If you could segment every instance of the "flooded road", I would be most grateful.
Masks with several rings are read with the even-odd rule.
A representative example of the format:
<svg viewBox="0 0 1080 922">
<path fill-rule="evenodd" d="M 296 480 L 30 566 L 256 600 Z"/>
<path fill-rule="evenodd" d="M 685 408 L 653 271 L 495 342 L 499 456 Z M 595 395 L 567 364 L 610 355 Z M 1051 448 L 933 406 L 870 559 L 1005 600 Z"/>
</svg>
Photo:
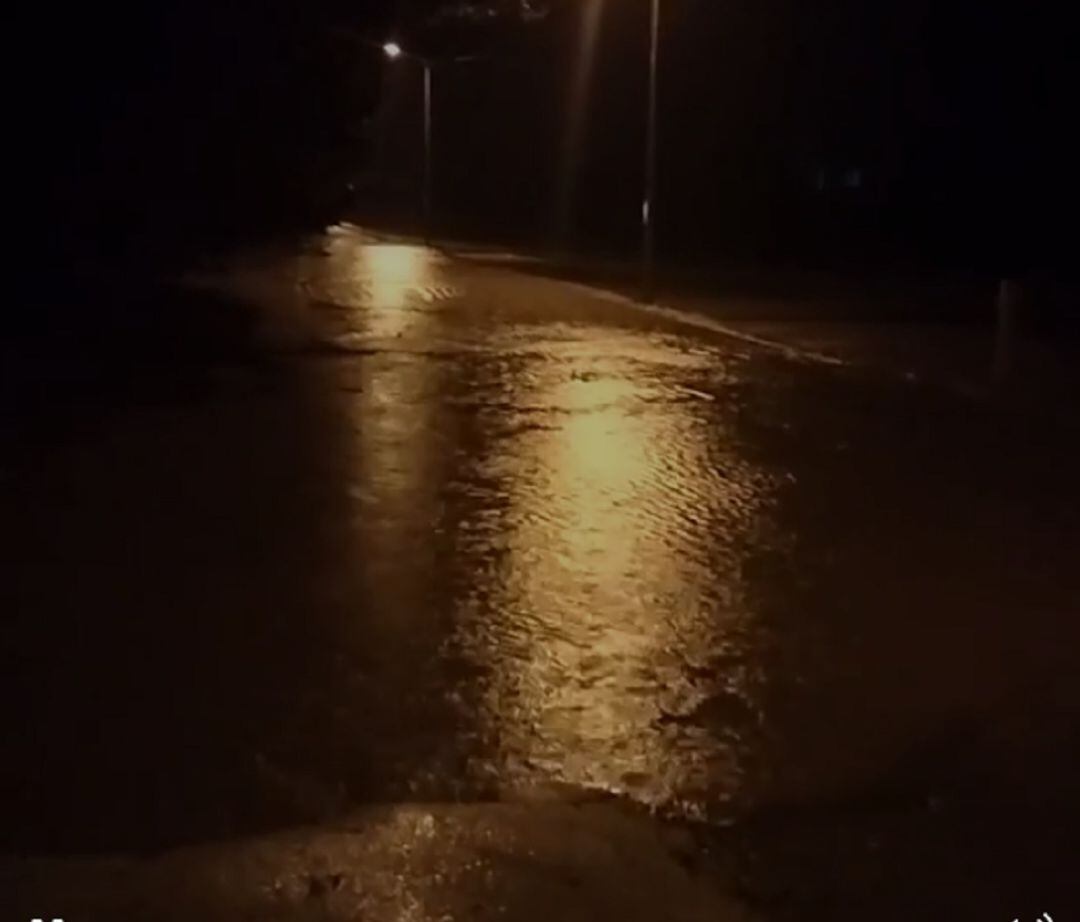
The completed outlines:
<svg viewBox="0 0 1080 922">
<path fill-rule="evenodd" d="M 1080 750 L 1080 583 L 1073 559 L 1080 529 L 1071 438 L 998 417 L 988 407 L 781 355 L 560 282 L 457 262 L 439 252 L 338 226 L 299 252 L 251 258 L 201 284 L 253 308 L 256 349 L 183 369 L 183 386 L 151 386 L 116 405 L 91 390 L 69 396 L 96 409 L 79 431 L 23 447 L 3 467 L 6 693 L 25 703 L 25 719 L 9 729 L 3 783 L 13 811 L 5 846 L 58 852 L 153 848 L 329 819 L 371 802 L 577 801 L 614 795 L 668 816 L 719 821 L 827 803 L 919 803 L 945 798 L 1073 801 L 1076 783 L 1065 767 Z"/>
</svg>

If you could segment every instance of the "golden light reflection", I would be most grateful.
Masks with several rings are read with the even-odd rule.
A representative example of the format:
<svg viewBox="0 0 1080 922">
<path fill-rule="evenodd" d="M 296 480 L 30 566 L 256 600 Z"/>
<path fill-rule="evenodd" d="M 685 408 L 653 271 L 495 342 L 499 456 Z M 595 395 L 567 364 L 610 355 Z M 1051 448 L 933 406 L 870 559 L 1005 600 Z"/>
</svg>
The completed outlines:
<svg viewBox="0 0 1080 922">
<path fill-rule="evenodd" d="M 431 283 L 431 251 L 415 246 L 388 244 L 364 247 L 359 258 L 358 271 L 369 292 L 370 308 L 366 332 L 378 338 L 398 336 L 412 328 L 421 312 L 410 304 L 411 297 Z"/>
<path fill-rule="evenodd" d="M 308 259 L 300 272 L 313 297 L 337 307 L 350 335 L 378 339 L 392 338 L 415 333 L 425 311 L 424 294 L 437 276 L 440 257 L 429 249 L 419 246 L 375 241 L 361 233 L 340 228 L 325 238 L 325 251 Z"/>
<path fill-rule="evenodd" d="M 425 284 L 428 280 L 429 270 L 429 251 L 416 246 L 384 244 L 363 247 L 359 255 L 359 264 L 363 278 L 370 282 L 371 297 L 379 309 L 389 309 L 405 307 L 409 291 Z"/>
<path fill-rule="evenodd" d="M 414 507 L 426 494 L 429 467 L 435 456 L 428 443 L 433 402 L 432 395 L 438 391 L 431 377 L 439 371 L 436 363 L 391 349 L 362 361 L 361 388 L 355 401 L 365 477 L 389 523 L 407 524 L 415 520 Z M 437 319 L 431 311 L 420 308 L 417 293 L 432 280 L 431 252 L 421 247 L 387 244 L 362 246 L 347 274 L 353 289 L 351 300 L 359 306 L 356 321 L 365 340 L 374 344 L 404 335 L 425 336 Z M 400 543 L 395 533 L 391 543 Z"/>
<path fill-rule="evenodd" d="M 344 384 L 341 399 L 354 427 L 353 478 L 349 488 L 359 542 L 357 566 L 363 573 L 372 610 L 384 604 L 389 611 L 366 619 L 367 630 L 384 632 L 378 640 L 391 645 L 417 627 L 407 616 L 423 617 L 424 605 L 410 594 L 421 589 L 410 573 L 427 571 L 432 523 L 438 513 L 435 494 L 440 454 L 432 442 L 444 366 L 399 345 L 400 337 L 426 338 L 441 321 L 439 309 L 423 302 L 422 294 L 436 276 L 439 257 L 423 247 L 378 242 L 356 229 L 340 228 L 324 237 L 322 252 L 312 257 L 305 268 L 310 297 L 334 308 L 323 313 L 346 328 L 337 341 L 345 346 L 333 368 Z"/>
<path fill-rule="evenodd" d="M 633 400 L 635 389 L 627 380 L 611 378 L 588 381 L 574 380 L 554 387 L 550 399 L 571 413 L 546 446 L 547 467 L 557 479 L 549 485 L 553 495 L 562 496 L 565 504 L 561 511 L 565 526 L 562 535 L 569 558 L 577 564 L 588 562 L 589 571 L 604 582 L 618 577 L 630 562 L 633 534 L 621 527 L 625 524 L 625 503 L 634 501 L 637 491 L 646 486 L 650 470 L 647 450 L 649 433 L 640 418 L 629 417 L 623 401 Z"/>
<path fill-rule="evenodd" d="M 450 650 L 459 682 L 445 706 L 456 713 L 471 768 L 508 785 L 550 781 L 623 792 L 655 805 L 693 796 L 717 784 L 732 790 L 740 784 L 739 735 L 745 731 L 727 713 L 741 701 L 754 708 L 754 679 L 745 672 L 712 670 L 709 659 L 720 651 L 751 662 L 755 615 L 744 598 L 742 558 L 772 485 L 740 455 L 708 390 L 719 363 L 715 354 L 650 332 L 546 323 L 523 309 L 528 321 L 470 326 L 484 347 L 434 361 L 419 347 L 453 331 L 453 313 L 424 301 L 424 288 L 446 273 L 429 250 L 376 243 L 345 233 L 329 237 L 324 254 L 311 260 L 312 297 L 335 303 L 364 348 L 334 365 L 351 376 L 346 400 L 355 424 L 355 494 L 359 559 L 369 606 L 364 637 L 371 649 L 407 649 L 418 637 L 439 638 L 440 657 Z M 694 717 L 697 708 L 721 690 L 726 696 L 720 733 Z M 500 301 L 505 289 L 493 283 L 491 298 Z M 453 617 L 438 620 L 443 601 Z M 388 338 L 411 338 L 405 349 Z"/>
<path fill-rule="evenodd" d="M 495 467 L 505 472 L 509 532 L 497 593 L 476 632 L 486 636 L 495 674 L 487 704 L 506 761 L 524 764 L 561 783 L 632 792 L 648 802 L 668 801 L 679 792 L 705 787 L 716 772 L 737 774 L 737 758 L 729 746 L 707 736 L 687 748 L 686 732 L 665 723 L 666 716 L 687 714 L 709 693 L 691 678 L 688 657 L 732 644 L 733 625 L 750 615 L 721 605 L 710 588 L 718 581 L 730 587 L 740 580 L 738 559 L 702 555 L 717 530 L 735 536 L 751 527 L 760 485 L 750 479 L 701 482 L 717 432 L 697 403 L 687 401 L 651 382 L 639 365 L 610 355 L 598 339 L 593 355 L 574 349 L 520 377 L 535 388 L 517 396 L 522 405 L 550 407 L 552 425 L 528 428 L 503 444 Z M 654 345 L 652 360 L 664 365 L 663 345 Z"/>
</svg>

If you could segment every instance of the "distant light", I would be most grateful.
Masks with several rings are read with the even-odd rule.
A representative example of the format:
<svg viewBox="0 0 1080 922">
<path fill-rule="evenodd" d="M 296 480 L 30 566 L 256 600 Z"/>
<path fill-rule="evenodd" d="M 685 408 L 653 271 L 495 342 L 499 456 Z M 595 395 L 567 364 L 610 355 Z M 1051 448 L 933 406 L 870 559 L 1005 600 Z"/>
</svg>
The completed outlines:
<svg viewBox="0 0 1080 922">
<path fill-rule="evenodd" d="M 388 42 L 383 45 L 384 52 L 388 58 L 395 59 L 401 56 L 403 52 L 401 46 L 395 42 Z"/>
</svg>

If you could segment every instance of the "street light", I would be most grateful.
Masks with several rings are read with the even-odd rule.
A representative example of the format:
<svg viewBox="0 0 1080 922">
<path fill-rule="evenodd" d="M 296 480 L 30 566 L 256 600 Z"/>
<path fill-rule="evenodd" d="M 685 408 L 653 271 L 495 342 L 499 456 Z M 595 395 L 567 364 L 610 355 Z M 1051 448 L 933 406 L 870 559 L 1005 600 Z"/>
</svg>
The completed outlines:
<svg viewBox="0 0 1080 922">
<path fill-rule="evenodd" d="M 424 95 L 423 114 L 424 157 L 422 202 L 424 243 L 430 243 L 431 232 L 432 130 L 431 132 L 432 65 L 430 60 L 412 53 L 408 53 L 395 41 L 386 41 L 381 48 L 390 61 L 403 57 L 410 58 L 418 61 L 423 67 Z"/>
<path fill-rule="evenodd" d="M 651 0 L 649 64 L 646 141 L 645 152 L 644 190 L 642 206 L 642 288 L 643 298 L 646 303 L 653 303 L 656 294 L 655 273 L 654 206 L 656 192 L 657 152 L 657 88 L 659 53 L 660 0 Z"/>
</svg>

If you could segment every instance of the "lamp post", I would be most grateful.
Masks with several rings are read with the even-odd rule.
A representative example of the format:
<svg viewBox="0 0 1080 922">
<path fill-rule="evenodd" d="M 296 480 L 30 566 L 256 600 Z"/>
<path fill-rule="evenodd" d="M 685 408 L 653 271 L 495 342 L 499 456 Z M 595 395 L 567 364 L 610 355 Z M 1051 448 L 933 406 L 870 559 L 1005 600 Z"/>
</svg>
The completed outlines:
<svg viewBox="0 0 1080 922">
<path fill-rule="evenodd" d="M 642 295 L 645 303 L 653 303 L 656 294 L 655 261 L 654 207 L 656 192 L 657 154 L 657 92 L 659 53 L 660 0 L 651 0 L 647 113 L 644 178 L 644 192 L 642 206 Z"/>
<path fill-rule="evenodd" d="M 387 41 L 382 47 L 386 57 L 392 61 L 402 57 L 414 59 L 422 65 L 423 71 L 423 135 L 424 153 L 422 198 L 423 230 L 425 244 L 429 244 L 431 237 L 432 142 L 432 62 L 428 59 L 412 53 L 407 53 L 397 42 Z"/>
</svg>

